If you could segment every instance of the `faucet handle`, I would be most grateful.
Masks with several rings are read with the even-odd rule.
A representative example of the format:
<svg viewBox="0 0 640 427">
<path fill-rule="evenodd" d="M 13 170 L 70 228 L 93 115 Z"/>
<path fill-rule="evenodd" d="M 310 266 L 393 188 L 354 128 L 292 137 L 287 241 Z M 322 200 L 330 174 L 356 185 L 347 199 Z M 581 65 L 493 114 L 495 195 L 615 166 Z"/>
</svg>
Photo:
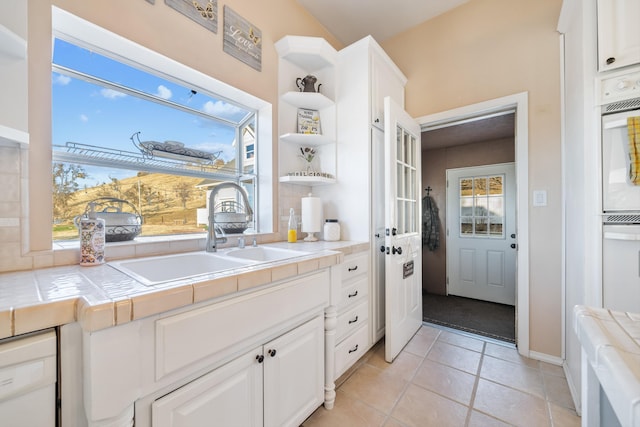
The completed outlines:
<svg viewBox="0 0 640 427">
<path fill-rule="evenodd" d="M 258 246 L 257 241 L 257 237 L 255 235 L 253 236 L 252 245 L 253 247 L 257 247 Z"/>
</svg>

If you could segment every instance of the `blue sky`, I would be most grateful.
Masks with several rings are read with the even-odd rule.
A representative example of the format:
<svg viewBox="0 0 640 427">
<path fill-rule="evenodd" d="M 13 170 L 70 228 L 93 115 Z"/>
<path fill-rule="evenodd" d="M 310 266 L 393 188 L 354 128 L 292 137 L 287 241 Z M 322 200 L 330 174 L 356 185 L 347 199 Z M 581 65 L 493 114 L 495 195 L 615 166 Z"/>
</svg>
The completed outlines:
<svg viewBox="0 0 640 427">
<path fill-rule="evenodd" d="M 129 151 L 139 152 L 129 138 L 138 131 L 142 141 L 179 141 L 191 148 L 209 152 L 223 151 L 221 156 L 226 162 L 234 157 L 233 139 L 235 129 L 205 118 L 151 102 L 107 88 L 54 72 L 52 76 L 53 116 L 53 145 L 63 145 L 68 141 Z M 193 93 L 191 89 L 157 77 L 57 39 L 54 50 L 54 63 L 157 96 L 205 112 L 237 121 L 248 113 L 231 104 L 222 102 L 202 93 Z M 84 167 L 92 175 L 101 174 L 90 179 L 88 185 L 105 181 L 104 172 L 91 172 L 91 166 Z M 133 175 L 128 171 L 112 171 L 110 176 L 120 178 Z"/>
</svg>

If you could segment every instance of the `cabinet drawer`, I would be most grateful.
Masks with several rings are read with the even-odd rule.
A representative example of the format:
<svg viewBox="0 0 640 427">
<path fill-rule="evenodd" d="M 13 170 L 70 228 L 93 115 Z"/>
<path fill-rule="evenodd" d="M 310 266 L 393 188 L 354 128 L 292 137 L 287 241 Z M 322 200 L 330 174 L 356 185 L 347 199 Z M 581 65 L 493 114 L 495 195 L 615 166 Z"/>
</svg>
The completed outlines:
<svg viewBox="0 0 640 427">
<path fill-rule="evenodd" d="M 368 302 L 366 300 L 353 307 L 350 307 L 338 316 L 336 333 L 337 335 L 337 342 L 341 341 L 345 337 L 360 327 L 363 323 L 367 323 L 368 315 Z"/>
<path fill-rule="evenodd" d="M 364 323 L 361 328 L 338 345 L 336 346 L 335 353 L 335 378 L 337 378 L 341 375 L 359 359 L 368 350 L 368 325 Z"/>
<path fill-rule="evenodd" d="M 361 274 L 366 274 L 369 268 L 369 252 L 363 252 L 361 253 L 353 254 L 346 256 L 342 264 L 342 282 L 345 283 L 353 277 L 355 277 Z"/>
<path fill-rule="evenodd" d="M 364 297 L 368 294 L 368 276 L 363 276 L 352 282 L 347 285 L 349 286 L 343 286 L 341 290 L 341 297 L 338 306 L 339 311 L 352 304 Z"/>
</svg>

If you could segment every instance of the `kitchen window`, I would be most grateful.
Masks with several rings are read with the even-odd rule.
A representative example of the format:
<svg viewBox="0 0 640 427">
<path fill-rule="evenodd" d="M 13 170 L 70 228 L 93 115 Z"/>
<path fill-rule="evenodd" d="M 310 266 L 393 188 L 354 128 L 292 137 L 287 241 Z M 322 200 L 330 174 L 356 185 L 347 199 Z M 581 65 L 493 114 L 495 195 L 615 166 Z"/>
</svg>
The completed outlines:
<svg viewBox="0 0 640 427">
<path fill-rule="evenodd" d="M 88 203 L 99 198 L 110 197 L 124 200 L 143 217 L 142 236 L 202 233 L 206 226 L 208 192 L 218 183 L 231 180 L 246 188 L 254 215 L 252 230 L 270 232 L 270 214 L 259 211 L 260 196 L 268 207 L 272 192 L 269 177 L 259 175 L 262 154 L 267 165 L 270 160 L 270 134 L 258 126 L 271 120 L 271 106 L 247 94 L 160 55 L 145 50 L 143 55 L 135 55 L 142 48 L 59 10 L 54 10 L 54 42 L 52 69 L 52 128 L 54 217 L 53 232 L 54 240 L 74 239 L 79 236 L 72 220 L 87 210 Z M 237 196 L 226 194 L 227 200 L 216 200 L 228 207 Z M 223 95 L 215 92 L 216 87 L 222 88 Z M 99 42 L 92 42 L 91 31 Z M 104 41 L 113 38 L 113 46 Z M 258 143 L 261 134 L 266 143 Z M 150 65 L 140 58 L 150 59 Z M 267 224 L 260 228 L 261 219 Z"/>
</svg>

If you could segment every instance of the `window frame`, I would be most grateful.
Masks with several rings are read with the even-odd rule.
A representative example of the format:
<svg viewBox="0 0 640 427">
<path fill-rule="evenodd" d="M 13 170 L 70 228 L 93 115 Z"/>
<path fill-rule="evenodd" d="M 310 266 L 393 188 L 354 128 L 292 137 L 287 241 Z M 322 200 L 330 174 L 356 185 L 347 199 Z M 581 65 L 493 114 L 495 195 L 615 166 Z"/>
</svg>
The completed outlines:
<svg viewBox="0 0 640 427">
<path fill-rule="evenodd" d="M 274 205 L 274 194 L 272 170 L 272 104 L 163 55 L 56 7 L 52 5 L 52 40 L 58 38 L 109 57 L 133 67 L 185 86 L 197 88 L 219 99 L 244 106 L 256 112 L 253 117 L 236 128 L 239 138 L 242 129 L 249 121 L 253 121 L 256 141 L 261 141 L 255 147 L 257 159 L 254 176 L 255 176 L 255 204 L 254 221 L 260 234 L 272 233 L 274 212 L 267 207 Z M 235 178 L 238 183 L 247 179 L 239 168 Z M 242 161 L 242 143 L 238 143 L 238 160 Z M 201 234 L 184 235 L 184 238 L 204 238 Z M 164 240 L 169 240 L 169 236 L 156 236 L 153 241 Z"/>
</svg>

